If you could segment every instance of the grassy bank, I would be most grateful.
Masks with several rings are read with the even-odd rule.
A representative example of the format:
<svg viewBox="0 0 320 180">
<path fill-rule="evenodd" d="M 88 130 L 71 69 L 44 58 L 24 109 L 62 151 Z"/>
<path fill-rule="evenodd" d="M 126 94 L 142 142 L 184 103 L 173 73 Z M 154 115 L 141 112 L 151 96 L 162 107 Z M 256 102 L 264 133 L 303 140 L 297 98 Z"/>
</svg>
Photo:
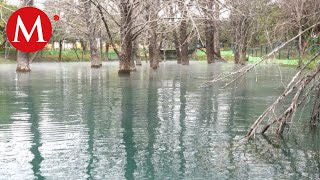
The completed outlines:
<svg viewBox="0 0 320 180">
<path fill-rule="evenodd" d="M 0 64 L 12 64 L 16 63 L 15 60 L 11 59 L 6 59 L 2 57 L 0 57 Z"/>
<path fill-rule="evenodd" d="M 38 52 L 37 59 L 36 57 L 35 62 L 67 62 L 90 61 L 90 53 L 89 51 L 83 52 L 79 50 L 78 49 L 76 53 L 74 50 L 66 50 L 62 51 L 61 61 L 59 61 L 59 51 L 46 51 L 46 50 Z M 16 50 L 14 49 L 9 49 L 8 55 L 8 59 L 3 58 L 3 52 L 0 52 L 0 64 L 2 64 L 15 63 L 16 57 Z M 112 50 L 107 53 L 103 53 L 104 59 L 107 59 L 111 61 L 117 59 L 117 56 L 113 50 Z M 29 55 L 32 57 L 34 54 Z"/>
<path fill-rule="evenodd" d="M 57 51 L 45 51 L 39 52 L 39 53 L 35 61 L 36 62 L 76 62 L 80 61 L 83 62 L 90 61 L 90 52 L 88 51 L 84 53 L 82 51 L 78 50 L 76 54 L 74 50 L 64 50 L 66 51 L 62 51 L 62 54 L 61 61 L 57 60 L 59 59 L 59 52 Z M 298 64 L 298 60 L 296 59 L 275 59 L 273 60 L 269 60 L 265 62 L 268 63 L 274 63 L 282 65 L 291 66 L 297 66 Z M 0 64 L 11 64 L 15 63 L 16 59 L 16 54 L 15 50 L 11 50 L 13 51 L 9 53 L 9 57 L 8 59 L 4 59 L 2 54 L 0 54 Z M 222 50 L 221 53 L 222 58 L 230 62 L 234 60 L 234 55 L 232 51 L 230 50 Z M 194 59 L 200 61 L 206 61 L 206 55 L 205 51 L 197 50 L 194 56 Z M 103 55 L 105 60 L 106 60 L 108 56 L 108 61 L 117 60 L 118 58 L 114 51 L 112 50 L 108 52 L 110 53 L 104 53 Z M 257 57 L 249 56 L 249 60 L 247 60 L 251 63 L 254 63 L 260 61 L 262 57 Z M 141 54 L 141 58 L 144 58 L 144 55 Z M 311 67 L 315 66 L 315 62 Z M 308 57 L 304 58 L 308 60 Z"/>
<path fill-rule="evenodd" d="M 298 66 L 298 59 L 269 59 L 271 60 L 267 60 L 266 63 L 273 63 L 288 66 L 294 66 L 294 67 Z M 233 50 L 223 50 L 222 52 L 221 50 L 221 55 L 225 60 L 232 61 L 234 60 L 234 55 L 232 51 Z M 197 50 L 196 55 L 196 60 L 206 60 L 206 53 L 200 50 Z M 261 60 L 261 57 L 257 57 L 249 56 L 248 62 L 253 63 L 257 62 Z M 316 66 L 316 63 L 312 63 L 309 68 L 312 68 Z M 305 60 L 309 59 L 308 55 L 306 58 L 305 56 Z M 317 60 L 320 61 L 320 58 Z"/>
</svg>

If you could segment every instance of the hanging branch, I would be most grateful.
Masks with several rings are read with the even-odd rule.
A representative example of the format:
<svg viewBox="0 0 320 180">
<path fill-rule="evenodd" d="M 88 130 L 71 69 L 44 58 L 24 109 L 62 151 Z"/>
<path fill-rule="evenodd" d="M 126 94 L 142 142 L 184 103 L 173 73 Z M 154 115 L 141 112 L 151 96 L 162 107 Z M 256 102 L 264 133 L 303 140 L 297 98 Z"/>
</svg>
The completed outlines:
<svg viewBox="0 0 320 180">
<path fill-rule="evenodd" d="M 293 91 L 293 90 L 298 89 L 292 101 L 291 105 L 287 109 L 279 118 L 275 118 L 273 121 L 263 128 L 262 133 L 264 133 L 268 130 L 271 125 L 277 122 L 280 122 L 279 126 L 277 130 L 277 134 L 280 135 L 282 134 L 284 127 L 290 120 L 297 109 L 297 102 L 302 92 L 309 83 L 318 75 L 320 71 L 320 67 L 313 73 L 307 75 L 299 80 L 297 80 L 305 69 L 313 62 L 317 59 L 316 58 L 320 55 L 320 49 L 301 70 L 297 72 L 295 76 L 293 77 L 291 81 L 287 86 L 283 93 L 278 97 L 276 101 L 263 112 L 254 123 L 249 130 L 246 136 L 247 139 L 251 138 L 256 133 L 257 129 L 261 123 L 265 118 L 268 115 L 274 111 L 279 103 Z"/>
<path fill-rule="evenodd" d="M 93 2 L 95 1 L 91 0 L 90 1 L 93 5 L 97 7 L 98 10 L 102 20 L 106 29 L 107 33 L 108 36 L 111 44 L 114 50 L 118 57 L 119 59 L 120 57 L 120 53 L 115 44 L 110 30 L 106 20 L 103 13 L 101 6 L 98 2 Z"/>
</svg>

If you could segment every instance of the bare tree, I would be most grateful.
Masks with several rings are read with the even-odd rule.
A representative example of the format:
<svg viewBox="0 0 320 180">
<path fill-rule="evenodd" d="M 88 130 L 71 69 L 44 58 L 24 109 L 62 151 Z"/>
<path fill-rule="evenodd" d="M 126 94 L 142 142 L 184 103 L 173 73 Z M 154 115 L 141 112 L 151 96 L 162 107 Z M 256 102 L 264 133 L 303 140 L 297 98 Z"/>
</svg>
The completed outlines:
<svg viewBox="0 0 320 180">
<path fill-rule="evenodd" d="M 101 66 L 102 64 L 99 55 L 98 40 L 97 42 L 98 37 L 100 21 L 100 18 L 96 18 L 98 14 L 95 12 L 97 12 L 95 8 L 93 7 L 91 2 L 87 0 L 81 0 L 84 11 L 84 15 L 87 29 L 87 33 L 89 41 L 90 48 L 91 62 L 91 67 L 96 68 L 102 67 Z M 102 46 L 101 43 L 100 46 Z"/>
<path fill-rule="evenodd" d="M 214 51 L 217 57 L 217 58 L 221 59 L 222 57 L 221 58 L 220 45 L 220 36 L 219 29 L 220 13 L 220 8 L 219 3 L 216 2 L 218 1 L 215 1 L 213 7 L 214 5 L 213 12 L 214 10 L 213 14 L 213 18 L 214 34 Z"/>
<path fill-rule="evenodd" d="M 180 28 L 179 33 L 180 31 L 180 40 L 181 52 L 180 50 L 181 56 L 181 64 L 184 65 L 189 65 L 188 48 L 188 35 L 187 31 L 188 27 L 187 20 L 187 16 L 188 4 L 186 4 L 186 2 L 181 1 L 183 2 L 178 2 L 178 6 L 181 14 L 181 19 Z"/>
<path fill-rule="evenodd" d="M 153 69 L 157 69 L 159 65 L 160 54 L 159 49 L 158 40 L 159 40 L 157 32 L 158 28 L 158 23 L 157 21 L 158 17 L 158 13 L 159 1 L 157 0 L 155 1 L 147 1 L 146 8 L 146 13 L 147 11 L 146 18 L 147 22 L 150 22 L 148 23 L 149 35 L 149 57 L 150 67 Z"/>
<path fill-rule="evenodd" d="M 298 33 L 302 35 L 298 39 L 297 43 L 297 47 L 299 55 L 299 68 L 303 67 L 304 62 L 303 61 L 306 49 L 308 48 L 308 43 L 307 45 L 308 38 L 314 31 L 314 29 L 310 29 L 310 31 L 306 33 L 301 33 L 308 27 L 315 23 L 320 22 L 320 13 L 319 15 L 320 4 L 318 0 L 282 0 L 278 2 L 283 18 L 279 21 L 285 28 L 288 34 L 293 33 Z"/>
<path fill-rule="evenodd" d="M 271 1 L 269 0 L 255 0 L 251 1 L 245 0 L 240 0 L 236 1 L 226 1 L 225 7 L 229 10 L 230 14 L 230 27 L 232 32 L 233 42 L 233 46 L 235 57 L 235 63 L 245 64 L 247 57 L 247 51 L 249 44 L 251 38 L 254 33 L 255 27 L 258 23 L 259 18 L 264 15 L 264 9 L 266 9 Z"/>
<path fill-rule="evenodd" d="M 214 59 L 215 53 L 215 32 L 214 21 L 216 21 L 212 18 L 214 18 L 214 2 L 210 0 L 206 0 L 203 4 L 204 13 L 206 18 L 205 25 L 205 29 L 206 45 L 206 52 L 208 65 L 215 62 L 215 57 Z"/>
</svg>

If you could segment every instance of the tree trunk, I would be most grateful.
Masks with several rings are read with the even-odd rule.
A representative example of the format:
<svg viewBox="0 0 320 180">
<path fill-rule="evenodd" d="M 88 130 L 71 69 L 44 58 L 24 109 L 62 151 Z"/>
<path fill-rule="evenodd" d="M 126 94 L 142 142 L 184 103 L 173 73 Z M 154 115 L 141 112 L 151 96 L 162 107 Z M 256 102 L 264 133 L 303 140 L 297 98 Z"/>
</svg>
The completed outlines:
<svg viewBox="0 0 320 180">
<path fill-rule="evenodd" d="M 211 1 L 207 3 L 207 8 L 205 9 L 206 19 L 207 17 L 206 24 L 206 28 L 205 26 L 206 32 L 205 30 L 206 41 L 206 45 L 207 63 L 209 64 L 214 63 L 215 59 L 214 57 L 215 45 L 214 33 L 214 29 L 213 24 L 214 26 L 213 18 L 211 15 L 213 11 L 213 2 Z"/>
<path fill-rule="evenodd" d="M 217 56 L 217 57 L 221 59 L 222 57 L 221 58 L 220 46 L 219 29 L 219 23 L 218 25 L 219 19 L 220 9 L 219 5 L 215 0 L 214 2 L 214 17 L 213 21 L 214 33 L 214 50 Z"/>
<path fill-rule="evenodd" d="M 106 46 L 105 51 L 106 49 L 105 54 L 106 54 L 105 57 L 106 61 L 110 60 L 109 59 L 108 55 L 109 53 L 109 47 L 110 43 L 109 45 L 108 41 L 104 42 L 106 43 Z"/>
<path fill-rule="evenodd" d="M 311 124 L 314 126 L 316 126 L 317 122 L 319 122 L 320 116 L 320 86 L 316 88 L 318 88 L 318 91 L 317 89 L 316 94 L 314 98 L 314 101 L 312 113 Z"/>
<path fill-rule="evenodd" d="M 145 41 L 147 40 L 144 40 L 143 47 L 144 55 L 146 63 L 148 63 L 148 57 L 147 53 L 146 42 Z"/>
<path fill-rule="evenodd" d="M 87 49 L 86 48 L 86 44 L 84 40 L 81 39 L 80 41 L 83 53 L 85 56 Z"/>
<path fill-rule="evenodd" d="M 62 52 L 63 44 L 63 40 L 60 39 L 59 42 L 59 54 L 58 61 L 61 61 L 62 59 Z"/>
<path fill-rule="evenodd" d="M 239 54 L 240 51 L 238 49 L 238 45 L 235 44 L 234 47 L 234 58 L 235 64 L 241 63 L 240 62 L 240 52 Z"/>
<path fill-rule="evenodd" d="M 238 41 L 235 46 L 235 63 L 238 64 L 242 64 L 243 66 L 247 60 L 247 44 L 246 40 L 241 40 L 242 39 L 238 40 Z"/>
<path fill-rule="evenodd" d="M 174 30 L 173 33 L 174 44 L 175 46 L 177 58 L 177 64 L 181 64 L 181 50 L 179 40 L 179 38 L 177 34 L 176 30 Z"/>
<path fill-rule="evenodd" d="M 95 37 L 91 37 L 93 38 L 90 38 L 89 42 L 90 46 L 90 51 L 91 63 L 91 67 L 94 68 L 100 68 L 101 66 L 101 59 L 99 57 L 98 45 L 97 41 Z"/>
<path fill-rule="evenodd" d="M 101 59 L 100 63 L 101 63 L 100 65 L 102 66 L 102 61 L 104 59 L 103 50 L 103 45 L 102 36 L 100 33 L 100 37 L 99 40 L 100 42 L 99 43 L 100 47 L 99 45 L 100 49 L 100 61 Z"/>
<path fill-rule="evenodd" d="M 30 72 L 31 70 L 29 66 L 29 53 L 26 53 L 18 50 L 17 53 L 17 66 L 16 71 L 19 72 Z"/>
<path fill-rule="evenodd" d="M 92 5 L 91 2 L 92 1 L 82 0 L 84 5 L 84 12 L 86 16 L 85 20 L 86 22 L 87 27 L 89 31 L 89 41 L 90 49 L 91 63 L 91 67 L 94 68 L 99 68 L 102 66 L 101 59 L 100 57 L 99 59 L 100 54 L 98 48 L 98 44 L 97 39 L 98 35 L 97 28 L 98 24 L 93 23 L 92 20 L 94 18 Z"/>
<path fill-rule="evenodd" d="M 299 55 L 298 68 L 304 67 L 302 66 L 304 65 L 303 58 L 303 50 L 304 52 L 303 48 L 303 44 L 302 35 L 300 35 L 299 38 L 298 51 Z M 303 33 L 302 32 L 302 26 L 300 26 L 299 29 L 299 34 Z"/>
<path fill-rule="evenodd" d="M 19 72 L 27 72 L 31 71 L 29 64 L 30 59 L 29 58 L 29 53 L 23 52 L 18 50 L 17 53 L 17 66 L 16 71 Z M 22 3 L 26 6 L 33 6 L 33 0 L 23 0 Z"/>
<path fill-rule="evenodd" d="M 244 42 L 242 42 L 242 47 L 240 57 L 240 62 L 241 64 L 245 64 L 247 60 L 247 39 L 248 38 L 244 37 Z"/>
<path fill-rule="evenodd" d="M 189 65 L 188 48 L 187 26 L 187 22 L 186 18 L 187 18 L 186 10 L 184 10 L 184 8 L 180 6 L 180 7 L 182 10 L 182 15 L 183 13 L 182 20 L 180 26 L 180 39 L 181 57 L 181 64 L 184 65 Z"/>
<path fill-rule="evenodd" d="M 142 65 L 141 60 L 139 53 L 139 45 L 137 40 L 136 40 L 132 43 L 134 43 L 133 46 L 134 59 L 136 63 L 137 66 L 141 66 Z"/>
<path fill-rule="evenodd" d="M 157 44 L 157 35 L 155 31 L 156 30 L 151 30 L 151 36 L 149 40 L 149 55 L 150 67 L 153 69 L 157 69 L 159 65 L 158 66 L 160 55 Z"/>
<path fill-rule="evenodd" d="M 206 30 L 206 49 L 207 59 L 207 63 L 210 64 L 215 62 L 214 55 L 214 35 L 213 28 L 210 24 L 209 26 L 210 23 L 207 23 Z"/>
<path fill-rule="evenodd" d="M 249 22 L 245 19 L 241 19 L 236 22 L 234 22 L 235 27 L 234 30 L 234 43 L 235 59 L 235 63 L 238 64 L 245 64 L 246 60 L 247 62 L 247 58 L 248 32 Z"/>
<path fill-rule="evenodd" d="M 134 43 L 135 43 L 133 40 L 132 44 L 133 42 L 132 47 L 132 49 L 130 61 L 130 70 L 132 71 L 136 71 L 135 56 L 135 51 L 136 51 Z"/>
<path fill-rule="evenodd" d="M 173 29 L 172 33 L 173 37 L 173 41 L 176 51 L 177 60 L 177 64 L 181 64 L 181 52 L 180 43 L 177 31 L 175 30 L 177 29 Z M 175 20 L 174 15 L 175 17 L 173 6 L 174 8 L 174 4 L 171 4 L 170 9 L 170 14 L 173 18 L 171 20 L 172 24 L 176 23 L 175 22 Z"/>
<path fill-rule="evenodd" d="M 145 10 L 150 13 L 146 15 L 146 21 L 149 22 L 149 55 L 150 67 L 153 69 L 157 69 L 159 65 L 160 53 L 158 47 L 158 37 L 157 32 L 158 24 L 156 20 L 157 20 L 157 12 L 154 6 L 153 6 L 147 5 L 149 6 L 146 6 Z M 158 1 L 153 2 L 157 4 L 154 5 L 157 7 L 157 5 Z"/>
<path fill-rule="evenodd" d="M 132 56 L 130 60 L 130 70 L 132 71 L 136 71 L 136 66 L 133 52 L 132 55 Z"/>
<path fill-rule="evenodd" d="M 119 69 L 118 74 L 130 74 L 131 64 L 132 44 L 132 34 L 131 30 L 132 24 L 132 7 L 129 3 L 132 1 L 122 0 L 121 1 L 120 5 L 121 23 L 121 28 L 120 30 L 122 43 L 121 41 L 121 48 L 119 64 Z"/>
</svg>

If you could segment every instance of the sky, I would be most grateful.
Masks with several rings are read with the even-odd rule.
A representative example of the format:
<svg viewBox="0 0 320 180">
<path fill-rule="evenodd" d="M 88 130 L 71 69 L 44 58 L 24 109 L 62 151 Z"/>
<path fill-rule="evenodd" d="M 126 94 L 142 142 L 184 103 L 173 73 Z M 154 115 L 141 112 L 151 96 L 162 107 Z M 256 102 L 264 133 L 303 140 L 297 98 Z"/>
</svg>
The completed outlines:
<svg viewBox="0 0 320 180">
<path fill-rule="evenodd" d="M 5 2 L 12 5 L 20 5 L 21 4 L 21 0 L 4 0 L 4 2 Z M 45 0 L 34 0 L 35 6 L 39 8 L 43 7 L 43 2 L 47 1 Z"/>
</svg>

